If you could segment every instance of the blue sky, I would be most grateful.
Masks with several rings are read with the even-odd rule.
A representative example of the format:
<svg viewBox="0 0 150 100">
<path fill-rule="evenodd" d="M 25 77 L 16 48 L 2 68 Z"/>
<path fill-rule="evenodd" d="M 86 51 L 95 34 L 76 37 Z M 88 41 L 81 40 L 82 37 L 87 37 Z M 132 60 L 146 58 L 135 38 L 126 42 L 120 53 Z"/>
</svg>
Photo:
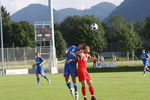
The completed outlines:
<svg viewBox="0 0 150 100">
<path fill-rule="evenodd" d="M 74 8 L 82 10 L 85 9 L 90 8 L 92 6 L 102 2 L 110 2 L 116 5 L 118 5 L 123 1 L 125 0 L 53 0 L 53 7 L 58 10 L 60 9 L 67 8 Z M 29 5 L 29 4 L 33 4 L 38 3 L 46 5 L 48 4 L 48 0 L 1 0 L 3 6 L 4 5 L 7 9 L 9 13 L 10 11 L 10 14 L 12 14 L 21 9 Z"/>
</svg>

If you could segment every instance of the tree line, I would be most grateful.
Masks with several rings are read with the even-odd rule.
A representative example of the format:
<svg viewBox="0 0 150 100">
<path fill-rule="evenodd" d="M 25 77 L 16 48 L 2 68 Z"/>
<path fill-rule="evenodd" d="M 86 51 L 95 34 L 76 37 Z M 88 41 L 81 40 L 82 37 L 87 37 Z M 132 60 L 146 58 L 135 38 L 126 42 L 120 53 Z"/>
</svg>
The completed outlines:
<svg viewBox="0 0 150 100">
<path fill-rule="evenodd" d="M 127 21 L 123 16 L 117 16 L 119 15 L 112 16 L 107 22 L 103 22 L 99 19 L 94 16 L 85 15 L 87 16 L 70 16 L 64 19 L 64 21 L 59 24 L 55 24 L 55 41 L 57 57 L 59 58 L 63 58 L 64 56 L 64 52 L 67 47 L 71 45 L 77 45 L 80 43 L 87 43 L 90 47 L 93 55 L 95 55 L 103 51 L 126 51 L 128 52 L 133 51 L 144 48 L 149 49 L 150 47 L 150 42 L 149 44 L 150 36 L 150 16 L 148 16 L 145 20 L 132 23 Z M 11 20 L 10 15 L 7 11 L 6 8 L 2 7 L 2 13 L 4 40 L 4 47 L 33 47 L 35 46 L 34 33 L 34 26 L 28 22 L 25 21 L 15 22 Z M 94 23 L 98 23 L 98 29 L 96 30 L 92 30 L 90 25 Z"/>
</svg>

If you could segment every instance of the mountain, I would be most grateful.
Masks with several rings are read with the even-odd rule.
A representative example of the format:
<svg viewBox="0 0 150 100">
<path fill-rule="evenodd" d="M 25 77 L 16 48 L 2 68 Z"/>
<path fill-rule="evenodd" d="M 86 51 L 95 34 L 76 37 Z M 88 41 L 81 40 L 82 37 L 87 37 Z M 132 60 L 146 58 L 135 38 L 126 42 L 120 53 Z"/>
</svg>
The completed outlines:
<svg viewBox="0 0 150 100">
<path fill-rule="evenodd" d="M 91 15 L 95 15 L 97 17 L 102 19 L 102 20 L 108 16 L 114 9 L 115 11 L 116 6 L 111 3 L 106 2 L 102 2 L 104 3 L 101 3 L 92 7 L 90 8 L 92 9 L 88 9 L 84 10 L 84 15 L 91 14 Z"/>
<path fill-rule="evenodd" d="M 68 16 L 78 15 L 82 16 L 87 15 L 93 15 L 101 19 L 102 20 L 108 16 L 116 7 L 116 6 L 111 3 L 105 2 L 101 3 L 100 3 L 96 5 L 91 7 L 90 9 L 80 10 L 75 9 L 71 8 L 67 8 L 65 9 L 59 10 L 59 16 L 62 18 L 60 19 L 64 19 Z"/>
<path fill-rule="evenodd" d="M 34 5 L 30 5 L 20 10 L 12 15 L 11 18 L 13 21 L 27 21 L 31 23 L 34 23 L 36 21 L 43 21 L 44 20 L 45 21 L 49 19 L 48 16 L 48 15 L 47 11 L 48 13 L 48 7 L 44 5 L 38 4 L 32 4 Z"/>
<path fill-rule="evenodd" d="M 150 16 L 150 8 L 149 3 L 150 5 L 150 0 L 123 0 L 125 1 L 121 3 L 120 6 L 117 7 L 105 20 L 107 20 L 111 17 L 109 16 L 115 15 L 119 15 L 123 16 L 130 22 L 135 22 L 140 20 L 144 20 L 146 16 L 147 17 L 149 14 Z"/>
<path fill-rule="evenodd" d="M 68 8 L 59 10 L 55 10 L 54 8 L 54 21 L 55 23 L 59 23 L 63 21 L 67 16 L 72 16 L 77 15 L 81 16 L 86 15 L 93 15 L 101 19 L 102 20 L 108 16 L 116 7 L 116 6 L 111 3 L 105 2 L 98 4 L 94 6 L 89 9 L 82 10 L 78 10 L 73 8 Z M 27 21 L 31 23 L 32 24 L 36 21 L 45 21 L 49 20 L 48 13 L 48 6 L 39 4 L 32 4 L 20 10 L 12 15 L 11 18 L 14 21 Z"/>
</svg>

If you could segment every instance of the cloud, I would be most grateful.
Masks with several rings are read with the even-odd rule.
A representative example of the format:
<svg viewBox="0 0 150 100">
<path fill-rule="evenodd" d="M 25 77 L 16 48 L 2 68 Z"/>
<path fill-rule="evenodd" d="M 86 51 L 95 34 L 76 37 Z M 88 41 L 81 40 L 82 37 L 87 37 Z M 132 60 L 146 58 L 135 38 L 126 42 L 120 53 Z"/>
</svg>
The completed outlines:
<svg viewBox="0 0 150 100">
<path fill-rule="evenodd" d="M 79 9 L 83 10 L 86 9 L 85 5 L 83 4 L 81 4 Z"/>
</svg>

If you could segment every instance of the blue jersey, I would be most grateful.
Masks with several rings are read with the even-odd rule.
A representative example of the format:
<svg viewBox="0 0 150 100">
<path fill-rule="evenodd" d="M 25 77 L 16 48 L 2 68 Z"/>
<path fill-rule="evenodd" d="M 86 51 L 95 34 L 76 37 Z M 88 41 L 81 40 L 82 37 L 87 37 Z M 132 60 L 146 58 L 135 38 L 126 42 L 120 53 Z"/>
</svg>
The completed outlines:
<svg viewBox="0 0 150 100">
<path fill-rule="evenodd" d="M 70 75 L 70 73 L 72 77 L 76 77 L 76 71 L 77 73 L 76 68 L 76 62 L 70 62 L 69 64 L 65 63 L 64 70 L 64 77 L 66 77 Z M 67 49 L 68 53 L 68 55 L 66 59 L 67 60 L 71 59 L 75 59 L 78 57 L 74 54 L 78 51 L 80 50 L 75 46 L 73 45 L 71 46 Z"/>
<path fill-rule="evenodd" d="M 72 59 L 76 59 L 78 57 L 74 54 L 78 51 L 80 50 L 75 46 L 73 45 L 71 46 L 67 49 L 68 53 L 67 59 L 65 60 Z"/>
<path fill-rule="evenodd" d="M 40 70 L 44 69 L 44 67 L 39 65 L 45 60 L 41 57 L 38 57 L 35 59 L 36 63 L 36 70 Z"/>
<path fill-rule="evenodd" d="M 148 59 L 149 57 L 147 53 L 143 53 L 141 56 L 143 63 L 144 66 L 149 66 L 149 62 Z"/>
<path fill-rule="evenodd" d="M 141 57 L 144 63 L 145 62 L 149 60 L 147 58 L 149 57 L 147 53 L 143 53 L 141 56 Z"/>
</svg>

